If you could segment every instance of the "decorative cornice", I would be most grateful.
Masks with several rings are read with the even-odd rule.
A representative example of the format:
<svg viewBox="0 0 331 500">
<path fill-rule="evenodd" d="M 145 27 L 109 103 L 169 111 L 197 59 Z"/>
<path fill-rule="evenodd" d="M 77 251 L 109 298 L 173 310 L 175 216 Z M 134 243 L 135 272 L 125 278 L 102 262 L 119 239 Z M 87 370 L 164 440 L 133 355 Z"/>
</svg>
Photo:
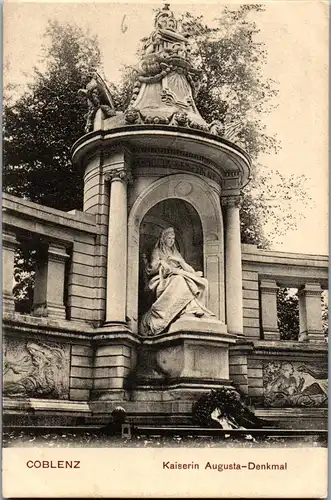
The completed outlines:
<svg viewBox="0 0 331 500">
<path fill-rule="evenodd" d="M 298 296 L 311 297 L 321 297 L 321 290 L 309 290 L 301 289 L 303 290 L 299 290 L 297 294 Z"/>
<path fill-rule="evenodd" d="M 195 160 L 203 163 L 206 161 L 205 157 L 196 154 L 188 151 L 179 151 L 175 149 L 169 148 L 158 147 L 142 146 L 137 147 L 133 147 L 131 151 L 133 154 L 140 155 L 149 155 L 149 154 L 158 156 L 162 155 L 167 156 L 173 156 L 177 157 L 180 156 L 184 158 Z M 216 166 L 216 164 L 213 165 Z"/>
<path fill-rule="evenodd" d="M 173 170 L 179 170 L 198 175 L 205 177 L 219 184 L 221 183 L 221 176 L 217 174 L 209 167 L 196 163 L 190 163 L 184 160 L 167 158 L 150 158 L 146 157 L 141 159 L 141 165 L 138 159 L 135 165 L 136 168 L 143 167 L 152 170 L 156 168 L 161 168 L 166 171 Z"/>
</svg>

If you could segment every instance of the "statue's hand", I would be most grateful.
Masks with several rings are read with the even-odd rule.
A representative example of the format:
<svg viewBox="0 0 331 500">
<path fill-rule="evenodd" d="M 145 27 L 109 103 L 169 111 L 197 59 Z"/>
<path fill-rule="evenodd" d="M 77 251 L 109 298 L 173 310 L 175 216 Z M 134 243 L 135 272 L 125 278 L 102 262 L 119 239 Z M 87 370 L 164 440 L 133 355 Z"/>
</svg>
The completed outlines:
<svg viewBox="0 0 331 500">
<path fill-rule="evenodd" d="M 169 273 L 171 269 L 169 265 L 168 265 L 166 261 L 162 260 L 160 262 L 161 266 L 166 273 Z"/>
<path fill-rule="evenodd" d="M 168 258 L 168 260 L 169 262 L 182 263 L 183 259 L 180 258 L 175 256 L 172 256 Z"/>
<path fill-rule="evenodd" d="M 196 271 L 195 274 L 200 277 L 203 277 L 203 272 L 201 271 Z"/>
</svg>

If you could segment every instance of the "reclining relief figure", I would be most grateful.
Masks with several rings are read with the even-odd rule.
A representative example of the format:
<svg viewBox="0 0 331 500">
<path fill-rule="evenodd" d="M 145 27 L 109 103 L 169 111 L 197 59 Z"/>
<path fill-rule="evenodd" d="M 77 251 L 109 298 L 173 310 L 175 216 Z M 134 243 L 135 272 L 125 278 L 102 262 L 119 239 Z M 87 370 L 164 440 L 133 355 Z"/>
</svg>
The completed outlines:
<svg viewBox="0 0 331 500">
<path fill-rule="evenodd" d="M 143 316 L 140 325 L 140 333 L 145 336 L 155 336 L 167 330 L 170 325 L 180 316 L 187 315 L 199 318 L 206 316 L 215 316 L 212 312 L 207 309 L 205 305 L 206 299 L 208 295 L 208 280 L 202 277 L 202 272 L 194 270 L 184 259 L 178 250 L 175 243 L 175 230 L 171 227 L 163 230 L 152 252 L 150 263 L 146 263 L 146 274 L 151 277 L 148 284 L 149 291 L 154 291 L 156 295 L 156 299 L 149 310 Z"/>
</svg>

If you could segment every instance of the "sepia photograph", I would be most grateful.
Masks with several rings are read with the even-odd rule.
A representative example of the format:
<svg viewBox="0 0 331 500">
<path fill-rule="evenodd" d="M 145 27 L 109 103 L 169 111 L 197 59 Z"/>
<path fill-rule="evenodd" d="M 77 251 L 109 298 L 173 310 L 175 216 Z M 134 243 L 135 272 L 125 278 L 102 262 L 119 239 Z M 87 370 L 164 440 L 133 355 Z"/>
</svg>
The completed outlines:
<svg viewBox="0 0 331 500">
<path fill-rule="evenodd" d="M 328 390 L 328 140 L 329 4 L 322 1 L 236 2 L 86 2 L 9 0 L 4 7 L 3 66 L 3 303 L 3 495 L 9 497 L 152 496 L 239 498 L 323 497 L 327 492 Z"/>
</svg>

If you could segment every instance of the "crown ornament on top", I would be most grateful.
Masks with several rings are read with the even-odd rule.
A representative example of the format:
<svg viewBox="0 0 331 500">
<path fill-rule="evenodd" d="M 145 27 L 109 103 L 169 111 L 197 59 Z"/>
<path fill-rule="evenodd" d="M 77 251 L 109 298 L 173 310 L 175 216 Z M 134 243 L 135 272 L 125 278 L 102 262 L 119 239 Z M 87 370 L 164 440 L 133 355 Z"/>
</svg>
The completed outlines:
<svg viewBox="0 0 331 500">
<path fill-rule="evenodd" d="M 159 81 L 172 71 L 180 69 L 189 80 L 190 85 L 195 88 L 199 80 L 200 72 L 195 69 L 191 60 L 191 45 L 188 39 L 188 34 L 179 32 L 178 23 L 173 13 L 169 8 L 169 4 L 165 4 L 163 8 L 158 11 L 155 17 L 154 24 L 154 30 L 145 43 L 142 52 L 142 59 L 135 68 L 137 72 L 137 78 L 140 83 L 155 83 Z"/>
<path fill-rule="evenodd" d="M 175 19 L 173 12 L 169 9 L 170 5 L 169 3 L 165 3 L 164 7 L 156 13 L 154 24 L 156 29 L 168 29 L 172 31 L 176 31 L 177 29 L 177 22 Z"/>
</svg>

